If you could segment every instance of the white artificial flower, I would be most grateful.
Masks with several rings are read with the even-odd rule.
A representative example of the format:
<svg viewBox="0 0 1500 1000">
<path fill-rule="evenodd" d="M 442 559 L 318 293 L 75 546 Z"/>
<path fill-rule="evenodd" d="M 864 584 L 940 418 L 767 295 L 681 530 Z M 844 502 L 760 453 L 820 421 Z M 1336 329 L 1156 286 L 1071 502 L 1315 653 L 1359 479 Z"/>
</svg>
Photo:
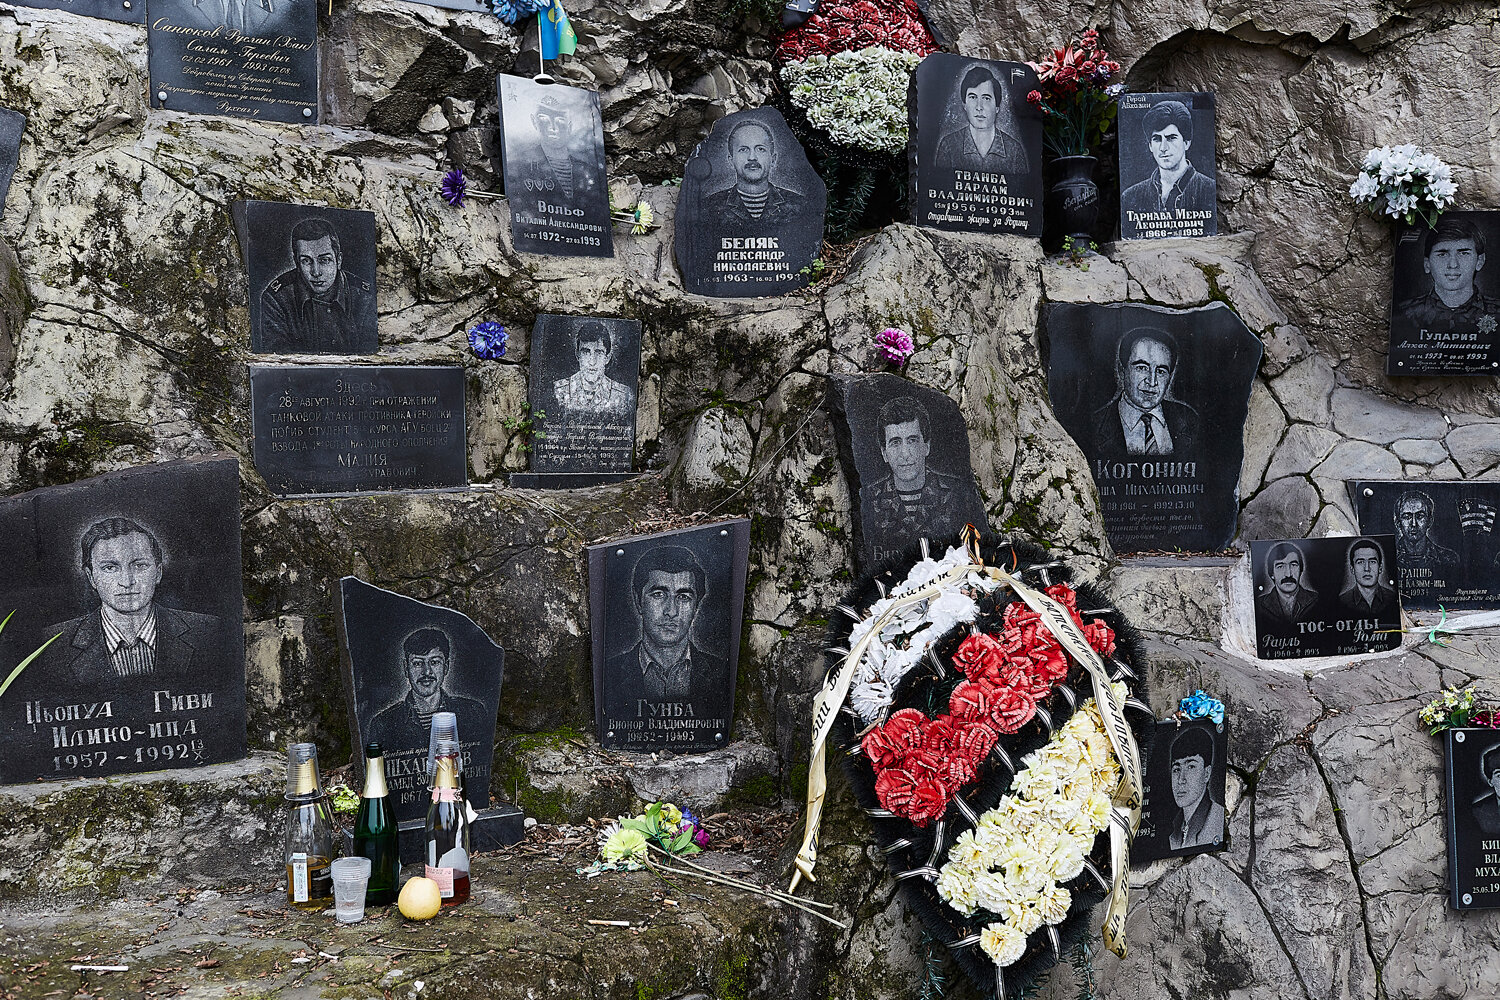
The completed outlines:
<svg viewBox="0 0 1500 1000">
<path fill-rule="evenodd" d="M 1054 925 L 1060 923 L 1066 918 L 1071 904 L 1071 893 L 1062 886 L 1054 883 L 1043 889 L 1038 898 L 1037 909 L 1044 923 Z"/>
<path fill-rule="evenodd" d="M 980 946 L 998 966 L 1004 967 L 1013 964 L 1020 959 L 1025 952 L 1026 937 L 1018 928 L 1002 923 L 993 923 L 986 926 L 980 936 Z"/>
</svg>

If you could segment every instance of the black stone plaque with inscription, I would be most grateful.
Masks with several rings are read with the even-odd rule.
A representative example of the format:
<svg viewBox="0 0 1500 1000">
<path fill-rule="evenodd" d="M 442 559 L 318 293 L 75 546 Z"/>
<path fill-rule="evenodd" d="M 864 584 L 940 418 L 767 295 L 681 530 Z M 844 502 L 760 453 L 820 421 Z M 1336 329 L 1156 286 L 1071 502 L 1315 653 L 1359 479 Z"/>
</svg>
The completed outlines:
<svg viewBox="0 0 1500 1000">
<path fill-rule="evenodd" d="M 1027 102 L 1026 95 L 1039 86 L 1035 71 L 1023 63 L 999 62 L 937 52 L 924 57 L 913 76 L 908 106 L 911 123 L 909 145 L 910 204 L 915 224 L 952 231 L 1013 233 L 1040 237 L 1042 222 L 1042 113 Z"/>
<path fill-rule="evenodd" d="M 340 579 L 337 623 L 352 725 L 359 746 L 374 741 L 384 748 L 387 782 L 398 821 L 424 820 L 430 800 L 428 779 L 429 721 L 435 711 L 456 714 L 467 798 L 477 809 L 488 805 L 496 719 L 504 666 L 504 650 L 470 619 L 457 611 L 411 599 L 350 577 Z"/>
<path fill-rule="evenodd" d="M 212 456 L 130 469 L 65 486 L 51 487 L 0 500 L 0 556 L 8 570 L 0 587 L 0 617 L 15 611 L 0 636 L 0 675 L 5 675 L 45 642 L 45 650 L 22 671 L 0 701 L 0 782 L 9 783 L 192 767 L 242 758 L 247 750 L 238 460 Z"/>
<path fill-rule="evenodd" d="M 810 281 L 810 265 L 820 255 L 828 190 L 778 110 L 765 107 L 732 113 L 715 122 L 708 136 L 696 147 L 686 163 L 674 225 L 674 252 L 686 289 L 691 293 L 723 297 L 746 297 L 779 294 L 804 286 Z"/>
<path fill-rule="evenodd" d="M 1362 532 L 1395 532 L 1398 589 L 1406 609 L 1429 610 L 1473 610 L 1500 607 L 1500 481 L 1350 481 L 1348 487 Z"/>
<path fill-rule="evenodd" d="M 1395 238 L 1393 294 L 1387 373 L 1393 375 L 1500 375 L 1500 265 L 1487 265 L 1487 250 L 1500 244 L 1500 211 L 1448 211 L 1430 228 L 1424 224 L 1398 227 Z"/>
<path fill-rule="evenodd" d="M 1122 239 L 1212 236 L 1217 234 L 1216 203 L 1215 100 L 1213 93 L 1124 93 L 1118 101 L 1118 150 L 1121 195 L 1120 228 Z"/>
<path fill-rule="evenodd" d="M 512 238 L 518 251 L 565 256 L 613 257 L 613 249 L 602 123 L 597 92 L 556 84 L 543 84 L 517 76 L 499 75 L 497 82 L 501 119 L 504 183 L 510 208 Z"/>
<path fill-rule="evenodd" d="M 146 19 L 146 9 L 145 0 L 14 0 L 17 6 L 66 11 L 71 13 L 127 23 L 144 24 Z"/>
<path fill-rule="evenodd" d="M 1155 724 L 1144 790 L 1141 824 L 1132 842 L 1131 861 L 1135 865 L 1172 857 L 1181 857 L 1221 850 L 1228 846 L 1225 801 L 1227 770 L 1227 724 L 1216 724 L 1207 718 L 1184 722 L 1166 721 Z"/>
<path fill-rule="evenodd" d="M 1449 904 L 1457 910 L 1500 907 L 1500 731 L 1486 728 L 1469 728 L 1444 731 L 1447 852 L 1449 871 Z"/>
<path fill-rule="evenodd" d="M 1393 649 L 1400 645 L 1400 602 L 1396 587 L 1398 577 L 1394 536 L 1386 533 L 1355 537 L 1251 541 L 1251 563 L 1254 585 L 1254 613 L 1258 656 L 1264 660 L 1359 654 Z"/>
<path fill-rule="evenodd" d="M 20 146 L 25 132 L 26 118 L 20 112 L 0 107 L 0 211 L 2 211 L 14 173 L 18 165 Z"/>
<path fill-rule="evenodd" d="M 722 748 L 730 742 L 749 544 L 750 521 L 737 519 L 694 528 L 622 539 L 587 547 L 597 733 L 602 747 L 647 752 L 662 750 L 693 752 Z"/>
<path fill-rule="evenodd" d="M 1233 538 L 1238 514 L 1238 485 L 1243 456 L 1243 430 L 1251 388 L 1262 353 L 1262 345 L 1232 310 L 1220 303 L 1186 311 L 1152 306 L 1073 304 L 1049 305 L 1046 315 L 1049 396 L 1058 419 L 1084 452 L 1100 494 L 1101 511 L 1109 541 L 1117 553 L 1157 550 L 1218 551 Z"/>
<path fill-rule="evenodd" d="M 455 488 L 467 485 L 464 373 L 461 368 L 445 366 L 320 366 L 250 365 L 255 464 L 271 491 L 280 496 L 338 494 L 382 490 Z"/>
<path fill-rule="evenodd" d="M 827 404 L 834 418 L 841 462 L 858 503 L 855 538 L 861 564 L 869 570 L 896 557 L 925 537 L 939 553 L 958 542 L 959 533 L 967 522 L 986 532 L 989 520 L 970 465 L 968 431 L 958 405 L 941 392 L 889 374 L 830 377 Z"/>
<path fill-rule="evenodd" d="M 151 0 L 148 25 L 149 96 L 152 108 L 280 122 L 316 124 L 319 120 L 317 0 Z"/>
</svg>

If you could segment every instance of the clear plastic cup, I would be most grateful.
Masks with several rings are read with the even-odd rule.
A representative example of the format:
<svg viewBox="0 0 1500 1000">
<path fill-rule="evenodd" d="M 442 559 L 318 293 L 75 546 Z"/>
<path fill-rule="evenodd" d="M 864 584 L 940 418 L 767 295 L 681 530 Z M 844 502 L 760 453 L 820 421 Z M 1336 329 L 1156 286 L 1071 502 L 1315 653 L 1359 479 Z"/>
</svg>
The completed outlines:
<svg viewBox="0 0 1500 1000">
<path fill-rule="evenodd" d="M 371 860 L 365 857 L 343 857 L 333 861 L 331 867 L 334 894 L 336 918 L 339 923 L 355 923 L 364 919 L 365 896 L 371 869 Z"/>
<path fill-rule="evenodd" d="M 427 779 L 429 787 L 434 782 L 438 742 L 442 739 L 458 740 L 456 713 L 448 712 L 437 712 L 432 716 L 429 734 L 429 751 L 427 763 Z"/>
</svg>

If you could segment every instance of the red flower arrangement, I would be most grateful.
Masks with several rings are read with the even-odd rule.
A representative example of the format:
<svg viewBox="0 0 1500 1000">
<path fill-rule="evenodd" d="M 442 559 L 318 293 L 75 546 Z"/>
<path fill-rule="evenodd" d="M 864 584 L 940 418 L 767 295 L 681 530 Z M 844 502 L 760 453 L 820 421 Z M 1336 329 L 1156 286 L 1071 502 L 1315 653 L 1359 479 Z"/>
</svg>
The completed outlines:
<svg viewBox="0 0 1500 1000">
<path fill-rule="evenodd" d="M 1095 144 L 1100 143 L 1116 115 L 1115 93 L 1121 85 L 1109 86 L 1109 80 L 1121 71 L 1121 65 L 1102 48 L 1097 30 L 1089 29 L 1039 63 L 1028 63 L 1038 76 L 1041 87 L 1028 93 L 1027 100 L 1045 113 L 1044 134 L 1048 144 L 1058 156 L 1088 155 Z"/>
<path fill-rule="evenodd" d="M 923 19 L 916 0 L 838 0 L 820 4 L 818 10 L 806 22 L 782 35 L 777 44 L 776 56 L 781 62 L 803 60 L 812 55 L 827 55 L 875 46 L 927 55 L 939 47 Z"/>
<path fill-rule="evenodd" d="M 923 827 L 943 815 L 952 796 L 977 777 L 977 770 L 1002 735 L 1016 732 L 1034 717 L 1037 706 L 1067 675 L 1070 667 L 1067 655 L 1033 610 L 1017 600 L 1006 608 L 1000 635 L 980 633 L 967 637 L 954 653 L 953 662 L 966 677 L 950 693 L 949 712 L 930 719 L 915 708 L 902 709 L 863 736 L 862 749 L 876 772 L 875 790 L 882 807 Z M 1085 625 L 1076 609 L 1076 592 L 1063 584 L 1047 588 L 1047 595 L 1067 607 L 1092 647 L 1106 657 L 1114 652 L 1114 632 L 1099 619 Z"/>
</svg>

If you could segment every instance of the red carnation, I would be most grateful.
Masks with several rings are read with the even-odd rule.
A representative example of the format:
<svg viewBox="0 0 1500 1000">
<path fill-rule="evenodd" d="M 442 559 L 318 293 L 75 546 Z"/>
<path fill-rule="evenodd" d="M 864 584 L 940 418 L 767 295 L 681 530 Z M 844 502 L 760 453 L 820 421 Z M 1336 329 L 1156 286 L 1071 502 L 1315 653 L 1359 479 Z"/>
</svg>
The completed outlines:
<svg viewBox="0 0 1500 1000">
<path fill-rule="evenodd" d="M 1101 620 L 1096 620 L 1083 627 L 1083 632 L 1090 646 L 1104 656 L 1112 656 L 1115 650 L 1115 632 Z"/>
<path fill-rule="evenodd" d="M 957 754 L 943 759 L 933 771 L 933 776 L 942 783 L 950 797 L 955 794 L 965 785 L 974 780 L 977 774 L 976 765 L 965 756 Z"/>
<path fill-rule="evenodd" d="M 991 722 L 1001 734 L 1015 733 L 1035 715 L 1036 700 L 1026 690 L 1015 688 L 996 688 L 991 701 Z"/>
<path fill-rule="evenodd" d="M 934 820 L 941 818 L 946 811 L 947 804 L 951 796 L 946 786 L 935 778 L 918 778 L 911 789 L 910 797 L 902 813 L 918 827 L 924 827 Z"/>
<path fill-rule="evenodd" d="M 952 753 L 957 741 L 957 727 L 952 716 L 941 715 L 929 721 L 922 729 L 919 746 L 922 751 L 940 758 Z"/>
<path fill-rule="evenodd" d="M 953 658 L 955 663 L 968 679 L 975 680 L 988 671 L 997 672 L 1002 668 L 1006 652 L 997 637 L 986 632 L 968 636 L 960 645 Z"/>
<path fill-rule="evenodd" d="M 989 754 L 998 738 L 998 733 L 988 724 L 976 723 L 966 727 L 959 736 L 957 752 L 977 767 Z"/>
<path fill-rule="evenodd" d="M 908 771 L 898 768 L 891 768 L 881 772 L 877 777 L 875 787 L 877 798 L 882 808 L 899 815 L 907 815 L 907 809 L 913 798 L 916 779 Z"/>
<path fill-rule="evenodd" d="M 950 697 L 949 711 L 953 717 L 966 724 L 972 724 L 988 718 L 989 714 L 989 699 L 986 685 L 980 682 L 964 681 L 955 688 Z"/>
</svg>

